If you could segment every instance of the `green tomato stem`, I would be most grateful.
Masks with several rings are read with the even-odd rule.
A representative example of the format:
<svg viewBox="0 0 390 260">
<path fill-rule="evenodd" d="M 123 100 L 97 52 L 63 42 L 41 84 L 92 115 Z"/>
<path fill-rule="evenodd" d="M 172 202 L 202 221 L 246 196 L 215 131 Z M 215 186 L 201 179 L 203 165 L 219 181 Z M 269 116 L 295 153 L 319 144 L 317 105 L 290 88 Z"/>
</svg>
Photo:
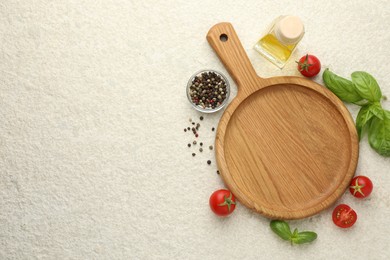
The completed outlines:
<svg viewBox="0 0 390 260">
<path fill-rule="evenodd" d="M 229 213 L 231 209 L 231 205 L 235 205 L 236 204 L 232 199 L 232 194 L 231 192 L 228 198 L 226 198 L 225 194 L 224 197 L 224 202 L 217 205 L 219 206 L 223 206 L 227 205 L 228 209 L 228 211 Z"/>
</svg>

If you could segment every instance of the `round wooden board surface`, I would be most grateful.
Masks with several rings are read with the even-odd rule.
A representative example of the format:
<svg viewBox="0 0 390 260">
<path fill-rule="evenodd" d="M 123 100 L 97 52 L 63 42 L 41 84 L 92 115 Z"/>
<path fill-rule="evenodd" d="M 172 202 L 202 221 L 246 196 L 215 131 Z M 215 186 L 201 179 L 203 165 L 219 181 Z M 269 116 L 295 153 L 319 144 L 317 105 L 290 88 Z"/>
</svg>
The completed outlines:
<svg viewBox="0 0 390 260">
<path fill-rule="evenodd" d="M 340 100 L 328 90 L 315 82 L 299 77 L 279 77 L 263 79 L 256 75 L 231 25 L 227 23 L 215 25 L 210 31 L 207 38 L 237 83 L 239 90 L 237 96 L 225 111 L 219 123 L 216 141 L 216 157 L 221 174 L 227 186 L 243 204 L 268 217 L 280 219 L 298 219 L 313 215 L 330 206 L 343 194 L 355 172 L 358 156 L 358 140 L 353 121 L 348 111 Z M 220 35 L 226 35 L 229 40 L 223 43 L 220 39 Z"/>
</svg>

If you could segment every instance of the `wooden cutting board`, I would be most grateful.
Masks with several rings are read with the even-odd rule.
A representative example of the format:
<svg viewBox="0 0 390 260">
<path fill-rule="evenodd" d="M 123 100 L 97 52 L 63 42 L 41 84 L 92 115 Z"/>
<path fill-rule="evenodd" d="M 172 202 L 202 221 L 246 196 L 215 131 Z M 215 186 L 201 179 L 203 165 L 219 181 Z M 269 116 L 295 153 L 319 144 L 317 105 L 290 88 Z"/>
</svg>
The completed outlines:
<svg viewBox="0 0 390 260">
<path fill-rule="evenodd" d="M 297 219 L 311 216 L 332 205 L 346 190 L 355 172 L 358 158 L 358 139 L 353 120 L 343 103 L 328 89 L 310 80 L 300 77 L 286 76 L 282 77 L 262 78 L 257 75 L 248 58 L 231 24 L 221 23 L 212 27 L 207 35 L 207 39 L 237 84 L 238 90 L 237 94 L 225 111 L 219 123 L 216 139 L 216 158 L 224 182 L 242 204 L 269 218 L 278 219 Z"/>
</svg>

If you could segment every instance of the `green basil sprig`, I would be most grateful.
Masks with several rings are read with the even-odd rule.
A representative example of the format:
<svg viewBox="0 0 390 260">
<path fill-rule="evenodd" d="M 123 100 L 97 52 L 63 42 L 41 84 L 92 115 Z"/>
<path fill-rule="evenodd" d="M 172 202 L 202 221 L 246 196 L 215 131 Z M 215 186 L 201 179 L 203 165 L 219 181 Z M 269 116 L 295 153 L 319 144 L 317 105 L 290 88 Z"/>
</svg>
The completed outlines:
<svg viewBox="0 0 390 260">
<path fill-rule="evenodd" d="M 293 244 L 301 244 L 310 242 L 314 241 L 317 237 L 317 235 L 315 232 L 309 231 L 298 232 L 298 229 L 295 229 L 292 233 L 288 223 L 284 221 L 278 220 L 271 220 L 270 225 L 271 229 L 280 237 L 284 240 L 290 241 L 292 245 Z"/>
<path fill-rule="evenodd" d="M 363 136 L 366 129 L 368 132 L 370 146 L 378 153 L 384 156 L 390 156 L 390 112 L 382 108 L 380 101 L 384 98 L 377 82 L 373 76 L 366 72 L 358 71 L 352 73 L 351 77 L 352 81 L 343 78 L 326 69 L 323 74 L 323 79 L 326 86 L 329 89 L 338 97 L 342 100 L 349 103 L 353 103 L 357 105 L 362 106 L 356 118 L 356 129 L 360 140 Z"/>
</svg>

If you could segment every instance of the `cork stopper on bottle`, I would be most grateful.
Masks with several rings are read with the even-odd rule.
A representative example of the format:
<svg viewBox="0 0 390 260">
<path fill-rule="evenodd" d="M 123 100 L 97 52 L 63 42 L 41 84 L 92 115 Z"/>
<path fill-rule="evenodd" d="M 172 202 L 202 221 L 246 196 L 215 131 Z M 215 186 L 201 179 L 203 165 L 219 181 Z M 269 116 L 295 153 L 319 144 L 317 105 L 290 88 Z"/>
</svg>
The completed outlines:
<svg viewBox="0 0 390 260">
<path fill-rule="evenodd" d="M 303 35 L 304 33 L 304 26 L 300 18 L 296 16 L 287 16 L 283 18 L 276 24 L 275 31 L 276 36 L 280 42 L 287 45 L 291 45 L 297 43 Z"/>
</svg>

